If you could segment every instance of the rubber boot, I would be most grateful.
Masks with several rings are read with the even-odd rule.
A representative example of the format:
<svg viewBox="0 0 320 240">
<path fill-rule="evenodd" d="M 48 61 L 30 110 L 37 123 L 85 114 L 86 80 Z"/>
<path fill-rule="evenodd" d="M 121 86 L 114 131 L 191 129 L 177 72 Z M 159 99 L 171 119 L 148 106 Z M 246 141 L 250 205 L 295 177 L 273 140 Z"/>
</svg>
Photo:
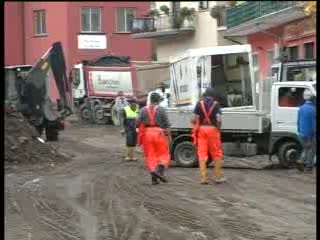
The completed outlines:
<svg viewBox="0 0 320 240">
<path fill-rule="evenodd" d="M 164 175 L 165 170 L 165 166 L 163 165 L 159 165 L 157 169 L 157 172 L 156 173 L 158 178 L 163 182 L 168 182 Z"/>
<path fill-rule="evenodd" d="M 125 159 L 125 161 L 130 161 L 131 159 L 131 151 L 130 147 L 127 147 L 127 155 Z"/>
<path fill-rule="evenodd" d="M 156 174 L 153 172 L 151 172 L 151 177 L 152 185 L 155 185 L 159 184 L 158 178 Z"/>
<path fill-rule="evenodd" d="M 130 147 L 130 152 L 131 150 L 130 155 L 132 161 L 137 161 L 137 158 L 135 156 L 135 147 Z"/>
<path fill-rule="evenodd" d="M 226 181 L 226 178 L 224 177 L 223 166 L 224 161 L 220 160 L 216 161 L 215 160 L 214 172 L 215 178 L 215 182 L 218 183 L 222 183 Z"/>
<path fill-rule="evenodd" d="M 201 161 L 200 159 L 199 164 L 200 171 L 201 177 L 201 184 L 208 184 L 208 179 L 207 166 L 207 162 L 205 161 Z"/>
</svg>

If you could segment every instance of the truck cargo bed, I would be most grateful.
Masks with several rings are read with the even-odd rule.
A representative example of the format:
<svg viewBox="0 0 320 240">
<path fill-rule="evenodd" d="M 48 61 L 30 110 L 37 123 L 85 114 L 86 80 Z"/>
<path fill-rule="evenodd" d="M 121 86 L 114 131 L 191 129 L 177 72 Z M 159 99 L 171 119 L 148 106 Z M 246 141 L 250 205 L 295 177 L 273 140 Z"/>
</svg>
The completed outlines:
<svg viewBox="0 0 320 240">
<path fill-rule="evenodd" d="M 257 110 L 253 107 L 249 106 L 247 107 L 242 107 L 222 109 L 223 114 L 222 117 L 222 130 L 225 132 L 243 132 L 262 133 L 266 127 L 268 123 L 268 118 L 266 113 Z M 184 129 L 193 128 L 190 121 L 192 116 L 192 109 L 188 107 L 180 107 L 178 108 L 167 108 L 168 116 L 171 123 L 171 127 L 174 129 Z"/>
</svg>

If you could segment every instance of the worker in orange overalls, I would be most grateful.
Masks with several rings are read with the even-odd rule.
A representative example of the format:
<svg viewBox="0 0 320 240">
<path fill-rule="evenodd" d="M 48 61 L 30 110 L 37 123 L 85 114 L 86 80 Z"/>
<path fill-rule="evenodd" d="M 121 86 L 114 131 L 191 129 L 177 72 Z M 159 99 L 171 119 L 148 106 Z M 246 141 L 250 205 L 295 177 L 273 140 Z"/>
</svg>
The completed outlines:
<svg viewBox="0 0 320 240">
<path fill-rule="evenodd" d="M 141 109 L 138 119 L 139 130 L 138 143 L 142 146 L 145 157 L 146 163 L 151 175 L 152 184 L 154 185 L 159 184 L 159 180 L 163 182 L 167 182 L 165 175 L 165 169 L 169 168 L 170 160 L 169 145 L 171 137 L 170 136 L 170 125 L 165 108 L 159 106 L 160 101 L 162 97 L 157 93 L 152 93 L 150 97 L 150 104 L 145 107 Z"/>
<path fill-rule="evenodd" d="M 215 183 L 221 183 L 226 181 L 223 171 L 223 149 L 222 147 L 220 130 L 221 126 L 221 110 L 217 101 L 215 101 L 215 91 L 211 88 L 207 88 L 203 99 L 198 102 L 194 110 L 195 117 L 191 120 L 194 125 L 193 132 L 193 137 L 194 143 L 197 147 L 198 151 L 199 164 L 201 176 L 201 184 L 208 184 L 207 163 L 210 155 L 214 162 L 214 167 Z"/>
</svg>

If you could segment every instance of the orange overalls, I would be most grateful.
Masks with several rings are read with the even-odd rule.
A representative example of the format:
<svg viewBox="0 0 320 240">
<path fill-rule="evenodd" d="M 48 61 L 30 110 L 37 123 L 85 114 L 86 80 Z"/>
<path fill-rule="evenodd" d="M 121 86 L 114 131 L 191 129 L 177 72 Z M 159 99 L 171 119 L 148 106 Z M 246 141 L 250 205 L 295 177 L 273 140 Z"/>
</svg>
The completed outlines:
<svg viewBox="0 0 320 240">
<path fill-rule="evenodd" d="M 169 167 L 170 163 L 169 144 L 168 139 L 163 129 L 156 125 L 156 121 L 155 117 L 157 112 L 157 105 L 152 110 L 151 106 L 146 107 L 149 119 L 150 126 L 144 126 L 142 123 L 139 127 L 139 144 L 141 145 L 145 156 L 146 164 L 150 172 L 156 172 L 158 165 L 162 165 L 167 168 Z"/>
<path fill-rule="evenodd" d="M 215 101 L 207 112 L 203 101 L 200 101 L 201 112 L 202 111 L 204 115 L 204 120 L 201 124 L 199 118 L 194 126 L 193 133 L 193 137 L 194 143 L 197 147 L 198 153 L 199 163 L 202 179 L 201 183 L 206 184 L 208 183 L 207 174 L 207 162 L 210 154 L 215 162 L 215 174 L 216 178 L 222 178 L 223 176 L 222 168 L 223 162 L 223 149 L 221 141 L 221 136 L 220 131 L 217 127 L 213 126 L 210 117 L 217 103 Z"/>
</svg>

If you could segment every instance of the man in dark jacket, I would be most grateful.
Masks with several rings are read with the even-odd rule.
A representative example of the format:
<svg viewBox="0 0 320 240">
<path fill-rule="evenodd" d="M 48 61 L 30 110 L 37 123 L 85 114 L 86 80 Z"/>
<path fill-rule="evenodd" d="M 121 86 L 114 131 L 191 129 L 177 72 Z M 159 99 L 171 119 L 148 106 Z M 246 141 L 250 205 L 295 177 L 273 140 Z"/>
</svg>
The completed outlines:
<svg viewBox="0 0 320 240">
<path fill-rule="evenodd" d="M 127 161 L 136 161 L 137 159 L 135 156 L 135 149 L 137 142 L 137 130 L 136 132 L 137 124 L 137 120 L 139 111 L 139 107 L 137 103 L 137 99 L 134 97 L 130 103 L 129 104 L 129 105 L 124 108 L 124 123 L 126 136 L 127 154 L 126 158 L 124 159 Z"/>
<path fill-rule="evenodd" d="M 216 99 L 216 93 L 214 89 L 208 88 L 204 94 L 204 98 L 199 101 L 196 106 L 194 110 L 195 117 L 191 120 L 194 125 L 193 134 L 194 142 L 197 146 L 199 160 L 199 164 L 201 176 L 201 184 L 208 184 L 207 168 L 207 164 L 209 157 L 209 153 L 214 162 L 214 166 L 215 183 L 221 183 L 226 181 L 223 171 L 223 150 L 222 146 L 220 130 L 221 126 L 221 115 L 222 115 L 220 107 Z"/>
<path fill-rule="evenodd" d="M 163 182 L 167 182 L 164 173 L 165 169 L 169 167 L 170 161 L 169 145 L 170 143 L 170 125 L 167 114 L 165 109 L 159 105 L 161 98 L 158 93 L 155 92 L 150 95 L 150 104 L 145 107 L 140 111 L 138 119 L 139 131 L 139 144 L 142 146 L 146 161 L 146 163 L 151 175 L 152 184 L 155 185 L 159 183 L 158 179 Z"/>
</svg>

